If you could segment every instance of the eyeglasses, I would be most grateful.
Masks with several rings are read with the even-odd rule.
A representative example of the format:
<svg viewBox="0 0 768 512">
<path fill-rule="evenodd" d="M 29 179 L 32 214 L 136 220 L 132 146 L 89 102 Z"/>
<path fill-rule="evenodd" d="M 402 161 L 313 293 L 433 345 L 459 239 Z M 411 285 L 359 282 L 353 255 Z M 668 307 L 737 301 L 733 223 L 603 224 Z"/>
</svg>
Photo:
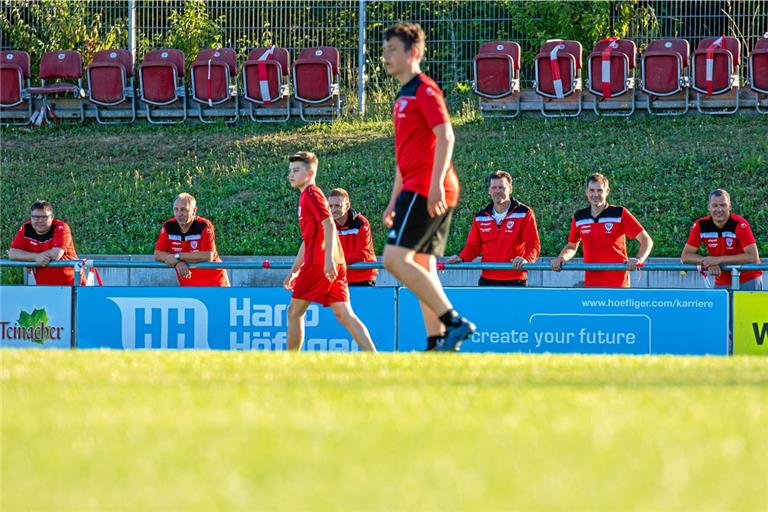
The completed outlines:
<svg viewBox="0 0 768 512">
<path fill-rule="evenodd" d="M 43 220 L 52 217 L 52 214 L 48 214 L 46 215 L 31 215 L 31 219 L 34 220 Z"/>
</svg>

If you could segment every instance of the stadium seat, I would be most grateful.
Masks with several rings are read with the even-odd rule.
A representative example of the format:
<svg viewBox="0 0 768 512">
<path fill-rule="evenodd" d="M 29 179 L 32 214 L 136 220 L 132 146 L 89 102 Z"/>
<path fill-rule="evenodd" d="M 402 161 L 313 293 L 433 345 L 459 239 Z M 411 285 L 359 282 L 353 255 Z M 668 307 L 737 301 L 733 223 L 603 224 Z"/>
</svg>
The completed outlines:
<svg viewBox="0 0 768 512">
<path fill-rule="evenodd" d="M 242 71 L 243 91 L 243 99 L 249 103 L 249 113 L 251 120 L 265 122 L 280 122 L 287 121 L 290 117 L 290 86 L 289 82 L 290 64 L 290 55 L 286 49 L 273 46 L 252 49 L 248 56 L 248 60 L 244 63 Z M 284 109 L 285 115 L 267 113 L 263 114 L 258 110 L 275 109 L 282 113 Z M 259 109 L 254 111 L 254 105 Z"/>
<path fill-rule="evenodd" d="M 24 51 L 4 50 L 0 55 L 0 111 L 17 108 L 25 102 L 27 103 L 27 119 L 22 122 L 0 122 L 0 125 L 8 126 L 13 125 L 18 126 L 30 124 L 32 118 L 33 110 L 31 96 L 28 91 L 30 85 L 30 58 L 28 53 Z"/>
<path fill-rule="evenodd" d="M 662 116 L 673 115 L 681 115 L 687 113 L 689 106 L 689 78 L 688 74 L 689 62 L 689 42 L 684 39 L 659 39 L 649 43 L 645 51 L 641 56 L 641 91 L 648 96 L 647 109 L 649 113 Z M 663 98 L 662 107 L 666 99 L 670 101 L 673 96 L 684 99 L 683 109 L 676 109 L 654 110 L 654 103 L 658 103 L 658 98 Z"/>
<path fill-rule="evenodd" d="M 85 97 L 85 92 L 82 86 L 82 60 L 79 52 L 62 50 L 44 53 L 40 61 L 39 72 L 41 82 L 40 86 L 27 88 L 29 93 L 41 97 L 43 101 L 40 111 L 40 117 L 35 124 L 39 124 L 44 120 L 50 121 L 49 117 L 56 119 L 54 112 L 48 101 L 49 96 L 70 93 L 79 100 Z M 79 122 L 83 121 L 85 117 L 84 112 L 84 104 L 79 102 Z M 62 81 L 50 83 L 45 82 L 52 79 L 65 80 L 76 80 L 76 84 Z"/>
<path fill-rule="evenodd" d="M 92 63 L 86 68 L 86 76 L 88 84 L 87 97 L 88 101 L 94 105 L 96 121 L 101 124 L 117 124 L 135 121 L 136 116 L 133 74 L 134 74 L 134 64 L 132 52 L 124 49 L 112 49 L 95 52 Z M 131 118 L 127 121 L 106 121 L 101 117 L 102 107 L 107 107 L 119 105 L 127 101 L 130 102 L 131 112 Z"/>
<path fill-rule="evenodd" d="M 749 81 L 750 89 L 756 93 L 756 109 L 759 113 L 764 114 L 768 113 L 768 110 L 761 108 L 761 101 L 765 101 L 768 96 L 768 32 L 765 37 L 758 39 L 753 50 L 749 55 L 748 65 Z"/>
<path fill-rule="evenodd" d="M 482 44 L 477 55 L 473 58 L 473 92 L 480 97 L 480 112 L 485 117 L 502 117 L 513 118 L 520 114 L 520 82 L 519 75 L 521 48 L 519 44 L 511 41 L 493 41 Z"/>
<path fill-rule="evenodd" d="M 718 38 L 707 38 L 702 40 L 691 56 L 691 87 L 696 94 L 696 106 L 700 113 L 715 115 L 726 115 L 736 113 L 739 108 L 739 90 L 740 86 L 739 71 L 741 53 L 739 40 L 735 37 L 727 36 L 722 36 Z M 724 108 L 708 109 L 706 103 L 702 104 L 702 97 L 710 99 L 714 96 L 723 95 L 730 92 L 735 99 L 735 107 L 731 109 Z"/>
<path fill-rule="evenodd" d="M 609 116 L 630 116 L 635 110 L 635 90 L 636 46 L 633 41 L 618 38 L 614 36 L 605 38 L 596 43 L 588 58 L 588 72 L 587 89 L 595 98 L 593 106 L 595 114 Z M 619 107 L 609 111 L 601 108 L 611 103 Z M 625 106 L 628 100 L 629 106 Z"/>
<path fill-rule="evenodd" d="M 139 98 L 146 106 L 146 116 L 149 123 L 154 124 L 171 124 L 183 122 L 187 117 L 187 110 L 185 86 L 185 56 L 182 51 L 175 49 L 157 49 L 147 53 L 138 70 L 139 76 Z M 174 120 L 158 120 L 152 118 L 152 109 L 158 107 L 166 107 L 177 102 L 181 103 L 182 107 L 181 119 Z"/>
<path fill-rule="evenodd" d="M 213 108 L 233 100 L 234 108 L 234 116 L 228 119 L 227 123 L 235 123 L 239 117 L 239 107 L 237 99 L 237 55 L 234 49 L 229 48 L 203 49 L 196 57 L 190 67 L 192 100 L 199 104 L 198 117 L 202 123 L 211 123 L 215 121 L 206 118 L 204 114 L 205 107 Z"/>
<path fill-rule="evenodd" d="M 305 121 L 331 121 L 339 117 L 341 113 L 341 101 L 339 87 L 339 53 L 336 48 L 324 46 L 306 48 L 301 51 L 293 66 L 293 77 L 294 97 L 297 101 L 301 119 Z M 310 113 L 305 111 L 306 105 L 317 107 L 329 107 L 330 110 L 316 114 L 312 114 L 312 119 L 306 118 Z"/>
<path fill-rule="evenodd" d="M 537 94 L 542 97 L 541 112 L 545 117 L 577 117 L 582 111 L 581 77 L 582 55 L 582 45 L 577 41 L 556 39 L 544 42 L 535 58 L 534 67 L 535 74 L 534 89 Z M 554 109 L 547 109 L 546 104 L 554 104 L 558 106 L 557 113 L 553 114 Z M 575 113 L 573 108 L 566 110 L 562 107 L 576 105 Z"/>
</svg>

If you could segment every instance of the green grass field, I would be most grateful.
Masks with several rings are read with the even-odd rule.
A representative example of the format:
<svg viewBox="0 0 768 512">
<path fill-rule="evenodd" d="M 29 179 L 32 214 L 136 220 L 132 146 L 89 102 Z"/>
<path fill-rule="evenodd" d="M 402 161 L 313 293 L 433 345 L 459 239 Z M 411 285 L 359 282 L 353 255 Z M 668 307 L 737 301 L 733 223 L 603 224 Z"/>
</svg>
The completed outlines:
<svg viewBox="0 0 768 512">
<path fill-rule="evenodd" d="M 768 366 L 759 358 L 619 357 L 389 354 L 385 355 L 175 352 L 27 351 L 1 350 L 0 381 L 2 385 L 2 482 L 0 508 L 4 511 L 31 510 L 384 510 L 706 510 L 765 511 L 768 505 L 765 477 L 768 472 Z"/>
</svg>

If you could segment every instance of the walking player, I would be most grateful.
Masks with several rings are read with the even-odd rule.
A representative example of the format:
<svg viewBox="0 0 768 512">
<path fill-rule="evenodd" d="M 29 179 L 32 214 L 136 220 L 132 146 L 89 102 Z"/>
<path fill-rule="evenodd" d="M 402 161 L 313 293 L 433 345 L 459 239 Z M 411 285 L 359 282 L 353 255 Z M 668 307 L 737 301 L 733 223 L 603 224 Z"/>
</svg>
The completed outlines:
<svg viewBox="0 0 768 512">
<path fill-rule="evenodd" d="M 333 218 L 324 194 L 315 183 L 319 161 L 314 153 L 301 151 L 289 157 L 289 179 L 291 186 L 300 190 L 298 217 L 303 241 L 289 275 L 284 281 L 284 287 L 293 292 L 288 311 L 288 322 L 287 343 L 288 350 L 301 350 L 304 337 L 304 316 L 311 301 L 326 307 L 331 307 L 337 319 L 350 333 L 362 350 L 375 352 L 376 350 L 366 327 L 355 314 L 350 305 L 345 261 Z"/>
</svg>

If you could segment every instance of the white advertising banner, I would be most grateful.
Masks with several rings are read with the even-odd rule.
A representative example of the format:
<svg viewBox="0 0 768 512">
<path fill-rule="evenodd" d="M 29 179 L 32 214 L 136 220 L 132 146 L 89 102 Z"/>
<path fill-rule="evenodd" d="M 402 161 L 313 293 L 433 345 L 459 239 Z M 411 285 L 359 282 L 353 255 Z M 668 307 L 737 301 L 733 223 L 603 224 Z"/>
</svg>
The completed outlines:
<svg viewBox="0 0 768 512">
<path fill-rule="evenodd" d="M 0 286 L 0 347 L 19 348 L 63 348 L 67 349 L 71 348 L 72 316 L 72 287 L 60 286 Z"/>
</svg>

